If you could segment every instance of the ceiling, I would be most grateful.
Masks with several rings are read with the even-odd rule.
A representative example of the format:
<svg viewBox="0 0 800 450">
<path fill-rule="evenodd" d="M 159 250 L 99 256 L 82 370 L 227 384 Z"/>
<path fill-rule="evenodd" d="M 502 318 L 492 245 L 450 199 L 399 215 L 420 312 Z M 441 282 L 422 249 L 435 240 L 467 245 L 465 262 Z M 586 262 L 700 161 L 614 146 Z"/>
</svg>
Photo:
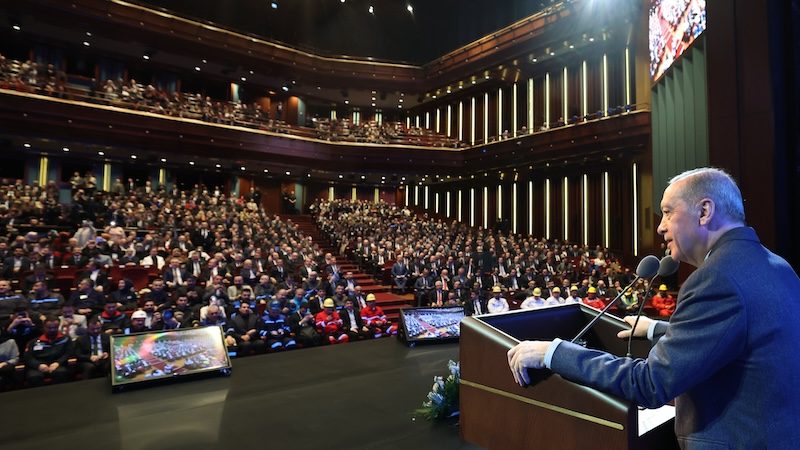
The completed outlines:
<svg viewBox="0 0 800 450">
<path fill-rule="evenodd" d="M 423 64 L 541 10 L 552 0 L 290 0 L 178 0 L 146 0 L 149 5 L 167 9 L 182 15 L 216 23 L 241 32 L 251 33 L 299 47 L 330 55 L 344 55 Z M 410 4 L 414 13 L 407 9 Z M 374 13 L 368 12 L 371 5 Z"/>
</svg>

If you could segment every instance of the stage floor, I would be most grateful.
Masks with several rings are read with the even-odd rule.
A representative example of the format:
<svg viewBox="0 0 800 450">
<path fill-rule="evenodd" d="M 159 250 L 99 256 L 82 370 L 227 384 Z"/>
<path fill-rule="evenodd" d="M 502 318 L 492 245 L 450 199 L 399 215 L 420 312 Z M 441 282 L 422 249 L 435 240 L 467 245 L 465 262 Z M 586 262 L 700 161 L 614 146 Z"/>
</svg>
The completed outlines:
<svg viewBox="0 0 800 450">
<path fill-rule="evenodd" d="M 197 380 L 113 394 L 107 378 L 9 392 L 0 394 L 3 415 L 2 447 L 16 450 L 49 448 L 66 449 L 140 450 L 149 449 L 381 449 L 477 449 L 460 441 L 457 427 L 451 424 L 432 424 L 413 417 L 412 411 L 420 406 L 432 384 L 434 375 L 447 375 L 447 360 L 458 359 L 458 344 L 427 345 L 409 349 L 392 337 L 380 340 L 251 357 L 234 360 L 232 376 Z"/>
</svg>

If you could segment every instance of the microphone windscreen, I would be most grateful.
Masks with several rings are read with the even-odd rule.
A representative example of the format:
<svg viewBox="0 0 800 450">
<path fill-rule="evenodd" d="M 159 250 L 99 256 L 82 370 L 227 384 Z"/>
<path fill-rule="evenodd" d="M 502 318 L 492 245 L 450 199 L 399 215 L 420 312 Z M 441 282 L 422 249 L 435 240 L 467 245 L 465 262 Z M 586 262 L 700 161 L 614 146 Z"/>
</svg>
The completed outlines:
<svg viewBox="0 0 800 450">
<path fill-rule="evenodd" d="M 658 275 L 662 277 L 669 276 L 673 274 L 678 271 L 679 265 L 679 261 L 675 260 L 669 255 L 662 258 L 659 264 Z"/>
<path fill-rule="evenodd" d="M 636 275 L 642 278 L 651 278 L 656 275 L 659 271 L 660 262 L 658 258 L 652 255 L 648 255 L 640 261 L 637 267 L 636 271 Z"/>
</svg>

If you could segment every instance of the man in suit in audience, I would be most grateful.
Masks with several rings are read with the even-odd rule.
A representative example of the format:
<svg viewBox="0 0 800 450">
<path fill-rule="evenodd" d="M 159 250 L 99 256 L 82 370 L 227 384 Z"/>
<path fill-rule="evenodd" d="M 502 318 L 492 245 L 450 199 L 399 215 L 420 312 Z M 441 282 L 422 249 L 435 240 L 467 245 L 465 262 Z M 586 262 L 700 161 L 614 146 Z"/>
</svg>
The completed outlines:
<svg viewBox="0 0 800 450">
<path fill-rule="evenodd" d="M 464 305 L 465 313 L 468 316 L 484 314 L 488 313 L 488 309 L 486 301 L 482 298 L 481 291 L 477 290 L 470 290 L 470 298 L 466 301 Z"/>
<path fill-rule="evenodd" d="M 90 320 L 88 324 L 87 333 L 80 336 L 76 339 L 74 345 L 75 357 L 77 358 L 79 369 L 83 379 L 107 375 L 110 370 L 109 358 L 110 348 L 110 341 L 109 334 L 102 333 L 102 325 L 100 317 L 95 317 Z"/>
<path fill-rule="evenodd" d="M 800 279 L 788 263 L 762 246 L 753 229 L 746 226 L 741 193 L 731 177 L 720 169 L 702 168 L 686 172 L 673 178 L 665 190 L 661 202 L 662 219 L 658 229 L 672 258 L 698 267 L 687 279 L 679 292 L 676 308 L 668 323 L 641 318 L 636 329 L 619 332 L 620 337 L 646 337 L 655 343 L 645 359 L 624 358 L 562 341 L 524 341 L 508 352 L 508 360 L 514 379 L 523 386 L 531 381 L 528 369 L 548 368 L 566 378 L 651 408 L 659 407 L 674 399 L 676 408 L 675 427 L 679 445 L 685 449 L 740 448 L 794 448 L 800 440 L 800 429 L 797 425 L 800 385 L 792 381 L 800 375 L 800 358 L 796 358 L 796 345 L 800 340 L 800 309 L 788 307 L 774 298 L 790 298 L 800 291 Z M 764 295 L 763 286 L 769 286 L 771 295 Z M 742 261 L 747 261 L 747 270 L 742 271 Z M 632 326 L 636 317 L 626 317 Z"/>
<path fill-rule="evenodd" d="M 401 294 L 405 294 L 407 281 L 408 281 L 408 268 L 404 261 L 402 257 L 398 257 L 396 263 L 392 266 L 391 273 L 395 285 Z"/>
<path fill-rule="evenodd" d="M 425 303 L 427 303 L 431 291 L 434 287 L 433 282 L 431 278 L 429 269 L 425 267 L 415 282 L 415 295 L 417 302 L 417 306 L 421 306 Z"/>
</svg>

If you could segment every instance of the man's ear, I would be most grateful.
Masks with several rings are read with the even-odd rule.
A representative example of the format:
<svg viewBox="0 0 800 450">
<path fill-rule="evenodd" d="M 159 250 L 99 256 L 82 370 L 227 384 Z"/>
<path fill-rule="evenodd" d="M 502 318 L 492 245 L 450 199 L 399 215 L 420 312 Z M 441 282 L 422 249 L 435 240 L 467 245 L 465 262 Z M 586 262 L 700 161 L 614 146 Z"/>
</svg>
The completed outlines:
<svg viewBox="0 0 800 450">
<path fill-rule="evenodd" d="M 699 211 L 700 215 L 699 218 L 699 222 L 701 226 L 708 226 L 711 222 L 714 216 L 715 212 L 715 204 L 713 200 L 709 198 L 703 198 L 698 204 Z"/>
</svg>

